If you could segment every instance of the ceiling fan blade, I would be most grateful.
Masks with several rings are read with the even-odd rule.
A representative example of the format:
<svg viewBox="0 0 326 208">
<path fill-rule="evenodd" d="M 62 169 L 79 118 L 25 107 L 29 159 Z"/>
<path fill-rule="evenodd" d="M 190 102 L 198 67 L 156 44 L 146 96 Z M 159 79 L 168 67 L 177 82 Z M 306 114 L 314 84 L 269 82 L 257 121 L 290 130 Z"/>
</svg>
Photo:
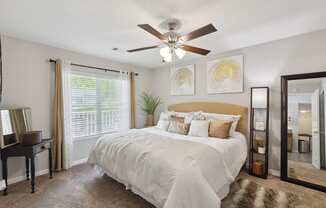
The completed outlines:
<svg viewBox="0 0 326 208">
<path fill-rule="evenodd" d="M 202 55 L 206 55 L 211 52 L 210 51 L 210 50 L 203 49 L 201 48 L 195 47 L 188 45 L 182 44 L 184 45 L 178 46 L 182 49 L 189 52 L 196 53 Z"/>
<path fill-rule="evenodd" d="M 217 29 L 211 24 L 209 24 L 205 26 L 191 32 L 185 35 L 181 36 L 181 39 L 184 41 L 189 41 L 205 35 L 212 33 L 217 31 Z"/>
<path fill-rule="evenodd" d="M 139 48 L 135 49 L 127 50 L 129 52 L 135 52 L 145 50 L 157 48 L 160 46 L 158 45 L 154 46 L 152 46 Z"/>
<path fill-rule="evenodd" d="M 161 40 L 165 40 L 166 39 L 165 36 L 158 31 L 148 24 L 142 24 L 138 25 L 138 26 L 143 29 L 149 33 L 153 35 Z"/>
</svg>

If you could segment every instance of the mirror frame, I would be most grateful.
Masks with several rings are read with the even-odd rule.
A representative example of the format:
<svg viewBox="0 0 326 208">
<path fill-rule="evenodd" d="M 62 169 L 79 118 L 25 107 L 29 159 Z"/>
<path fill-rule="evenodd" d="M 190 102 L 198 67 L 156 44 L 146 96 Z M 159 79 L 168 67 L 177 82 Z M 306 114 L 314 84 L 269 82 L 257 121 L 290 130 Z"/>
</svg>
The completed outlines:
<svg viewBox="0 0 326 208">
<path fill-rule="evenodd" d="M 288 130 L 288 81 L 293 80 L 320 78 L 326 77 L 326 70 L 321 72 L 307 73 L 299 74 L 285 75 L 281 76 L 281 180 L 292 183 L 300 185 L 317 190 L 324 192 L 326 192 L 326 187 L 321 185 L 315 184 L 305 181 L 289 177 L 288 174 L 288 153 L 287 149 L 288 144 L 287 143 Z"/>
</svg>

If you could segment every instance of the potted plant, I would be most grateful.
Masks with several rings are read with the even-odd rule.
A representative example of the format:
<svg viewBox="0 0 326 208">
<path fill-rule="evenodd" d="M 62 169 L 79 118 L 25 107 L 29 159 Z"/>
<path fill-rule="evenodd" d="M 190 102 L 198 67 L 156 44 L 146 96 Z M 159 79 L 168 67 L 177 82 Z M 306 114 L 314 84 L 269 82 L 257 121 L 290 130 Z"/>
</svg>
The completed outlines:
<svg viewBox="0 0 326 208">
<path fill-rule="evenodd" d="M 141 94 L 142 104 L 142 109 L 146 114 L 147 115 L 146 120 L 146 126 L 153 126 L 154 124 L 154 114 L 159 104 L 161 104 L 161 99 L 150 94 L 145 92 L 143 92 L 142 96 Z"/>
</svg>

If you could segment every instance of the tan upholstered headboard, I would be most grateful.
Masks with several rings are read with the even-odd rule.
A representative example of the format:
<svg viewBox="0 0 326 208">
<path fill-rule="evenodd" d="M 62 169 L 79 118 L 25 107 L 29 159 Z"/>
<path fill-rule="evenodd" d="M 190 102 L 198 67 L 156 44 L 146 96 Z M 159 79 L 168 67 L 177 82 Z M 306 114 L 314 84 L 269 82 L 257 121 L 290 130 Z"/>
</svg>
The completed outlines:
<svg viewBox="0 0 326 208">
<path fill-rule="evenodd" d="M 231 104 L 214 102 L 190 102 L 188 103 L 183 103 L 175 104 L 168 106 L 168 110 L 170 111 L 183 112 L 188 112 L 201 111 L 209 113 L 229 114 L 230 115 L 241 115 L 241 118 L 238 124 L 237 131 L 241 132 L 242 133 L 246 136 L 247 136 L 248 124 L 248 108 L 243 106 Z"/>
</svg>

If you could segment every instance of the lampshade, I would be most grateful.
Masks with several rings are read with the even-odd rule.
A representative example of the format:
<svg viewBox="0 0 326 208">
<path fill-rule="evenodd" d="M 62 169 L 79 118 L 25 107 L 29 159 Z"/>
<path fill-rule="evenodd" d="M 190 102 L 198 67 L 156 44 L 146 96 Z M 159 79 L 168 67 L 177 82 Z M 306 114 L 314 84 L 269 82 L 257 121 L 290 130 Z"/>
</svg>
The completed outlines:
<svg viewBox="0 0 326 208">
<path fill-rule="evenodd" d="M 186 52 L 186 51 L 180 48 L 176 48 L 178 49 L 175 49 L 175 52 L 178 58 L 181 59 L 185 56 Z"/>
<path fill-rule="evenodd" d="M 268 92 L 268 88 L 252 88 L 252 108 L 267 108 L 267 102 Z"/>
</svg>

